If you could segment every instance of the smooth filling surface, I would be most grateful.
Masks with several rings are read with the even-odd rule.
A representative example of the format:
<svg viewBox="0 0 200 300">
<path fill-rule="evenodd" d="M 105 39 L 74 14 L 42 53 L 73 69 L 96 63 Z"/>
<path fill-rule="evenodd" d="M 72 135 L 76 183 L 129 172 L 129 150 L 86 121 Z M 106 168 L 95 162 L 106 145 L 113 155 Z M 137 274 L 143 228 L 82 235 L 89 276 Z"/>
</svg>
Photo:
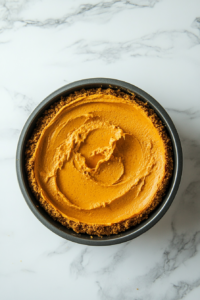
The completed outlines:
<svg viewBox="0 0 200 300">
<path fill-rule="evenodd" d="M 156 128 L 142 108 L 136 103 L 112 95 L 100 94 L 95 94 L 80 97 L 76 100 L 64 106 L 50 122 L 41 135 L 36 147 L 34 170 L 36 180 L 43 198 L 48 202 L 65 217 L 76 222 L 91 224 L 109 225 L 126 220 L 138 215 L 151 205 L 156 193 L 164 178 L 166 164 L 164 143 Z"/>
</svg>

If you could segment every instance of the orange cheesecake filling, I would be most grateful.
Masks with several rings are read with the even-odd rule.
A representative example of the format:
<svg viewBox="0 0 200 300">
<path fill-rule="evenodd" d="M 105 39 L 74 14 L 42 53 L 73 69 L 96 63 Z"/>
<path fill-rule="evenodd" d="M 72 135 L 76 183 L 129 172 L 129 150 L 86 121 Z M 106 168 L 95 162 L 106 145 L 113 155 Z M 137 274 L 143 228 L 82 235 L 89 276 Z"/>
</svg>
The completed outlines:
<svg viewBox="0 0 200 300">
<path fill-rule="evenodd" d="M 80 222 L 91 225 L 96 224 L 108 226 L 132 218 L 140 214 L 151 205 L 165 177 L 166 157 L 164 141 L 156 128 L 142 107 L 135 102 L 108 94 L 99 93 L 80 96 L 74 101 L 63 106 L 44 129 L 38 141 L 34 155 L 34 174 L 39 191 L 43 198 L 64 217 L 75 222 Z"/>
</svg>

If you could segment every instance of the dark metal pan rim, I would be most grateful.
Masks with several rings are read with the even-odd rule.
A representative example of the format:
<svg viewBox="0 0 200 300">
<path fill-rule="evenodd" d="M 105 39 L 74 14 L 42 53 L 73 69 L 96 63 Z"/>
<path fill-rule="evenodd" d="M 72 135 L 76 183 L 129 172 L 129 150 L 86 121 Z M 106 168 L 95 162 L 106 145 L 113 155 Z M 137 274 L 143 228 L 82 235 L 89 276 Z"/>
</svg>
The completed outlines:
<svg viewBox="0 0 200 300">
<path fill-rule="evenodd" d="M 51 94 L 46 98 L 37 106 L 28 119 L 23 128 L 18 143 L 16 157 L 16 168 L 19 185 L 22 193 L 29 207 L 34 214 L 45 226 L 58 235 L 66 239 L 77 243 L 94 246 L 104 246 L 117 244 L 128 241 L 137 237 L 145 232 L 155 225 L 164 215 L 167 211 L 172 203 L 176 194 L 181 180 L 183 159 L 182 158 L 182 150 L 179 137 L 175 127 L 170 117 L 161 105 L 147 93 L 135 86 L 126 82 L 114 79 L 104 78 L 90 78 L 73 82 L 60 88 Z M 147 102 L 154 110 L 163 122 L 165 125 L 172 142 L 174 155 L 174 167 L 172 179 L 168 191 L 160 205 L 152 212 L 148 219 L 138 225 L 116 235 L 99 237 L 95 236 L 91 239 L 89 235 L 85 234 L 77 234 L 72 230 L 66 228 L 50 217 L 42 207 L 38 207 L 38 203 L 31 191 L 27 180 L 24 165 L 24 158 L 25 146 L 38 118 L 40 117 L 44 110 L 48 108 L 51 104 L 60 99 L 61 96 L 65 96 L 75 91 L 82 89 L 96 88 L 98 87 L 120 89 L 125 92 L 130 93 L 134 93 L 143 101 Z"/>
</svg>

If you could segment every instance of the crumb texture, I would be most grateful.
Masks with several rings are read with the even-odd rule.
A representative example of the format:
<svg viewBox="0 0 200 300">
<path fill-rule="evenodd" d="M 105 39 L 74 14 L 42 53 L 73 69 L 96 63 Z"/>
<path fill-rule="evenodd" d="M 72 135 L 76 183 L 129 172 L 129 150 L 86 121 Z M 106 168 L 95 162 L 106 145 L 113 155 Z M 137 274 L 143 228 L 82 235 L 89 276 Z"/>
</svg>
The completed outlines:
<svg viewBox="0 0 200 300">
<path fill-rule="evenodd" d="M 37 121 L 36 125 L 31 137 L 27 142 L 25 154 L 25 166 L 30 188 L 40 204 L 53 219 L 59 222 L 64 226 L 72 229 L 78 233 L 86 233 L 92 238 L 93 234 L 99 236 L 117 234 L 137 225 L 147 218 L 162 200 L 166 192 L 169 185 L 173 170 L 173 157 L 171 141 L 161 120 L 147 104 L 141 101 L 133 94 L 131 95 L 120 90 L 98 88 L 98 89 L 81 90 L 62 98 L 49 107 Z M 72 104 L 76 105 L 81 97 L 91 99 L 95 97 L 104 97 L 106 99 L 121 99 L 123 106 L 128 103 L 136 110 L 140 111 L 144 118 L 148 119 L 153 129 L 156 133 L 163 146 L 164 172 L 162 179 L 157 185 L 156 190 L 152 192 L 153 198 L 136 213 L 128 216 L 127 219 L 120 219 L 113 215 L 113 221 L 109 225 L 91 222 L 102 215 L 103 207 L 114 207 L 114 203 L 106 202 L 105 203 L 88 201 L 86 207 L 81 207 L 81 203 L 73 203 L 69 202 L 69 209 L 73 210 L 75 206 L 81 220 L 71 218 L 66 216 L 64 209 L 56 207 L 44 197 L 35 168 L 38 164 L 39 158 L 37 158 L 37 148 L 48 127 L 55 119 L 61 115 L 62 110 Z M 153 174 L 155 167 L 154 161 L 149 158 L 144 162 L 144 172 L 149 169 L 148 174 L 144 173 L 141 179 L 133 181 L 133 177 L 126 175 L 125 171 L 126 161 L 126 157 L 121 158 L 119 149 L 124 149 L 120 145 L 122 139 L 126 140 L 130 134 L 111 124 L 98 120 L 98 116 L 90 114 L 81 128 L 82 132 L 74 131 L 69 139 L 76 141 L 70 144 L 69 149 L 69 142 L 56 148 L 57 153 L 53 156 L 60 158 L 61 156 L 59 151 L 69 151 L 68 158 L 64 157 L 65 162 L 73 158 L 73 164 L 78 170 L 77 174 L 85 174 L 86 179 L 96 184 L 100 182 L 101 186 L 108 186 L 114 189 L 117 186 L 125 186 L 124 191 L 124 195 L 129 195 L 130 191 L 125 190 L 128 184 L 133 191 L 136 199 L 140 200 L 139 196 L 148 184 L 148 179 Z M 83 135 L 88 133 L 91 126 L 97 130 L 111 131 L 114 136 L 108 147 L 100 147 L 87 157 L 87 146 L 81 148 L 81 146 L 86 139 Z M 49 179 L 55 182 L 55 175 L 58 171 L 57 165 L 63 167 L 64 163 L 57 159 L 54 170 L 49 173 L 47 183 Z M 94 213 L 88 222 L 83 222 L 81 212 L 90 209 Z M 103 173 L 103 166 L 107 167 L 111 174 L 120 174 L 113 178 L 110 174 L 106 180 L 105 173 Z M 151 145 L 145 144 L 144 149 L 149 147 L 148 151 L 152 151 L 152 155 L 156 155 L 151 148 L 154 149 Z M 129 164 L 135 166 L 132 161 L 127 160 Z M 77 141 L 80 136 L 83 140 Z M 95 218 L 95 210 L 98 214 Z M 148 160 L 152 163 L 147 165 Z M 63 197 L 60 192 L 59 197 Z M 131 158 L 130 154 L 127 159 Z M 57 201 L 61 202 L 60 198 Z"/>
</svg>

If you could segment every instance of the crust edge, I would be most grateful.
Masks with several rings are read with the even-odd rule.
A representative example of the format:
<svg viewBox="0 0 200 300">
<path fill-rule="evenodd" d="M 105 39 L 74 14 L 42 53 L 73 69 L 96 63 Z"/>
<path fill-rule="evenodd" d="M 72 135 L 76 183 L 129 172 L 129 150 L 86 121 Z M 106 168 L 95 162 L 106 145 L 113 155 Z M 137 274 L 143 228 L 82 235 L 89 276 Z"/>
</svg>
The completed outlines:
<svg viewBox="0 0 200 300">
<path fill-rule="evenodd" d="M 167 133 L 164 125 L 160 119 L 152 109 L 145 103 L 136 98 L 134 94 L 130 95 L 118 90 L 97 88 L 97 89 L 82 90 L 74 92 L 65 98 L 61 97 L 61 100 L 56 102 L 48 108 L 38 120 L 31 136 L 26 145 L 25 156 L 25 167 L 28 179 L 29 185 L 38 202 L 53 219 L 59 222 L 64 226 L 72 229 L 77 233 L 86 233 L 91 236 L 95 235 L 99 236 L 117 234 L 126 230 L 140 223 L 144 220 L 148 218 L 149 214 L 153 211 L 162 200 L 167 190 L 173 171 L 173 156 L 171 140 Z M 144 210 L 141 214 L 130 219 L 128 219 L 119 223 L 115 223 L 109 226 L 101 225 L 87 225 L 89 224 L 75 222 L 66 218 L 57 210 L 50 205 L 41 195 L 38 188 L 34 174 L 34 159 L 33 155 L 35 151 L 37 143 L 43 130 L 64 105 L 74 100 L 81 95 L 87 95 L 96 94 L 99 93 L 108 94 L 128 100 L 135 101 L 140 106 L 151 120 L 164 142 L 166 163 L 166 167 L 165 176 L 163 181 L 158 188 L 154 200 L 148 208 Z"/>
</svg>

